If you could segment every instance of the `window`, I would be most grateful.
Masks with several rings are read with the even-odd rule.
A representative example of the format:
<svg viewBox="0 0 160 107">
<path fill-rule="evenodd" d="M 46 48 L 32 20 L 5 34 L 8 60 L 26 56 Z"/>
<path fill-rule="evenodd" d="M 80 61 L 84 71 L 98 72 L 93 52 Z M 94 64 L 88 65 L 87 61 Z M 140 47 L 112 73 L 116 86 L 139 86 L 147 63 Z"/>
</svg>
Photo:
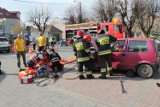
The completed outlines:
<svg viewBox="0 0 160 107">
<path fill-rule="evenodd" d="M 122 25 L 115 25 L 114 27 L 114 31 L 120 31 L 118 32 L 122 33 Z"/>
<path fill-rule="evenodd" d="M 109 30 L 109 26 L 104 26 L 103 29 L 104 31 L 108 31 Z"/>
<path fill-rule="evenodd" d="M 126 41 L 124 40 L 119 40 L 115 43 L 113 43 L 111 44 L 112 50 L 112 52 L 124 52 L 125 51 L 125 47 Z"/>
<path fill-rule="evenodd" d="M 5 38 L 0 38 L 1 43 L 2 42 L 4 42 L 9 41 Z"/>
<path fill-rule="evenodd" d="M 147 42 L 145 41 L 130 41 L 129 44 L 129 50 L 127 51 L 132 52 L 147 52 L 148 51 Z"/>
</svg>

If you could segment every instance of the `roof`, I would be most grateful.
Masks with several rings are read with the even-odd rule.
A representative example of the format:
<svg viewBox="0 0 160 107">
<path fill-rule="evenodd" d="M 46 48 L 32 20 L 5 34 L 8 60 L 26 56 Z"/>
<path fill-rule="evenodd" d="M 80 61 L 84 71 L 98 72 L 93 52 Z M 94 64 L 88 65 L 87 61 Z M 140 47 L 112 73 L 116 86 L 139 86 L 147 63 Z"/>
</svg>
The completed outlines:
<svg viewBox="0 0 160 107">
<path fill-rule="evenodd" d="M 61 33 L 64 31 L 61 31 L 61 30 L 57 28 L 52 25 L 50 25 L 46 27 L 45 32 L 50 33 L 48 32 Z M 39 32 L 37 28 L 31 28 L 31 32 Z"/>
<path fill-rule="evenodd" d="M 3 18 L 8 18 L 19 19 L 18 15 L 16 15 L 21 13 L 18 11 L 9 11 L 5 9 L 0 7 L 0 17 Z"/>
<path fill-rule="evenodd" d="M 117 40 L 146 40 L 144 41 L 149 40 L 153 40 L 149 38 L 120 38 Z"/>
</svg>

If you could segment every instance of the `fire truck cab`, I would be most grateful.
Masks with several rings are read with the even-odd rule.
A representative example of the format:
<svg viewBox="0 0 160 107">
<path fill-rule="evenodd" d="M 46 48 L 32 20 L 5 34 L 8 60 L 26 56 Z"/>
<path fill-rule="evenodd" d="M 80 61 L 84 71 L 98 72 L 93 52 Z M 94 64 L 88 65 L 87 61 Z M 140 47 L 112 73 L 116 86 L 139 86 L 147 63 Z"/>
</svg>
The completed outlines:
<svg viewBox="0 0 160 107">
<path fill-rule="evenodd" d="M 117 22 L 115 25 L 114 22 L 105 22 L 103 23 L 99 23 L 101 24 L 97 25 L 97 31 L 101 30 L 105 30 L 103 31 L 107 32 L 112 35 L 116 37 L 117 38 L 125 38 L 124 29 L 121 22 Z"/>
</svg>

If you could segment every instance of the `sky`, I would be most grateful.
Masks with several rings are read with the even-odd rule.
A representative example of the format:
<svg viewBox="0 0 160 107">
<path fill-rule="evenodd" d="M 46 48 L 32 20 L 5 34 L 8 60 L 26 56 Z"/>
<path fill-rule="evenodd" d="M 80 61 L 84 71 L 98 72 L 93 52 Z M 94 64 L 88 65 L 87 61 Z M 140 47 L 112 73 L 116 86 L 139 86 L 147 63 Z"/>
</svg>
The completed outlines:
<svg viewBox="0 0 160 107">
<path fill-rule="evenodd" d="M 0 0 L 0 7 L 3 8 L 4 8 L 9 11 L 19 11 L 21 12 L 21 16 L 20 16 L 23 23 L 27 22 L 27 14 L 28 14 L 30 10 L 34 10 L 35 8 L 39 8 L 41 6 L 46 7 L 51 10 L 52 16 L 53 18 L 57 18 L 62 19 L 64 17 L 65 11 L 69 6 L 77 5 L 78 7 L 78 3 L 80 3 L 81 1 L 82 6 L 89 7 L 91 7 L 91 4 L 97 0 L 86 0 L 88 1 L 84 0 Z M 35 2 L 33 3 L 25 3 L 27 2 Z M 26 2 L 23 2 L 24 1 Z M 45 3 L 47 4 L 44 4 Z"/>
</svg>

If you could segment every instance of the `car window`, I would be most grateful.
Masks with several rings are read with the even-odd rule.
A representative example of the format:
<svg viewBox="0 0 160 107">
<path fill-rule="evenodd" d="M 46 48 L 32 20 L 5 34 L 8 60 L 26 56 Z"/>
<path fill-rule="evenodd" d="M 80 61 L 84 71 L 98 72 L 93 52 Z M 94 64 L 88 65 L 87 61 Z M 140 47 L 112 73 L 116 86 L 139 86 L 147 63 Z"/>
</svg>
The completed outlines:
<svg viewBox="0 0 160 107">
<path fill-rule="evenodd" d="M 9 41 L 5 38 L 0 38 L 0 42 L 4 42 Z"/>
<path fill-rule="evenodd" d="M 132 52 L 147 52 L 148 51 L 147 42 L 145 41 L 137 41 L 133 40 L 129 42 L 129 50 L 127 51 Z"/>
<path fill-rule="evenodd" d="M 124 40 L 119 40 L 115 43 L 112 43 L 112 52 L 124 52 L 125 51 L 125 47 L 126 41 Z"/>
</svg>

